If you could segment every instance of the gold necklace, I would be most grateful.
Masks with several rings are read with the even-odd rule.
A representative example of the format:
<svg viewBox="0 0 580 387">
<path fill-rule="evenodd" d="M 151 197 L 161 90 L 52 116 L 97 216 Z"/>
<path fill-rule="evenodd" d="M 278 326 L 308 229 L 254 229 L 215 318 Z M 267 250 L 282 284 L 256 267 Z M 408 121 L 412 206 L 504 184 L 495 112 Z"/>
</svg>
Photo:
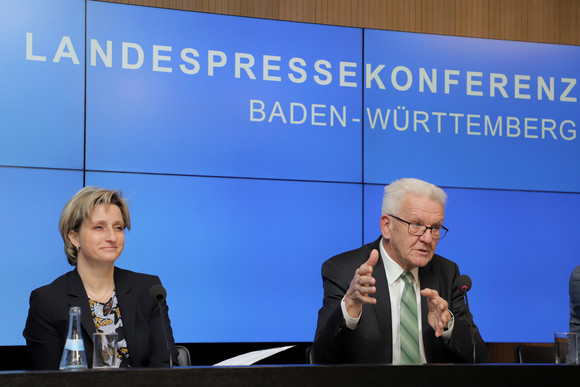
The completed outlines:
<svg viewBox="0 0 580 387">
<path fill-rule="evenodd" d="M 106 291 L 100 297 L 96 298 L 92 296 L 95 293 L 89 292 L 87 290 L 87 293 L 88 297 L 94 301 L 101 303 L 102 303 L 101 299 L 107 295 L 111 290 L 111 289 L 109 286 Z M 114 285 L 113 288 L 114 290 Z"/>
</svg>

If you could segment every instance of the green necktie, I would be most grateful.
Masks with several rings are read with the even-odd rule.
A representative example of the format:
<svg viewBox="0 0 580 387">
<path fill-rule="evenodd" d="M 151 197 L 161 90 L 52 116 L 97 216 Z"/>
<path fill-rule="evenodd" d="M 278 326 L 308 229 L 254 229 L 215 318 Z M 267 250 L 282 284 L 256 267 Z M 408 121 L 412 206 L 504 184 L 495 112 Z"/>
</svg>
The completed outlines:
<svg viewBox="0 0 580 387">
<path fill-rule="evenodd" d="M 409 271 L 404 271 L 401 276 L 405 283 L 402 295 L 400 315 L 401 321 L 400 327 L 401 329 L 401 360 L 402 364 L 419 364 L 420 360 L 418 326 L 417 307 L 416 296 L 413 284 L 413 276 Z"/>
</svg>

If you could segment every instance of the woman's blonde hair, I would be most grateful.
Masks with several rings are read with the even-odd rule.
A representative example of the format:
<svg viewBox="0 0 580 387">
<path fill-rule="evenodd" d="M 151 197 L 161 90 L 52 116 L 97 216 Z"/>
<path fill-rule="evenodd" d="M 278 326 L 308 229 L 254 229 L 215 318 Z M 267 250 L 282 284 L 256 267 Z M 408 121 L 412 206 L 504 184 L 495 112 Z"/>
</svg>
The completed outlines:
<svg viewBox="0 0 580 387">
<path fill-rule="evenodd" d="M 59 222 L 59 228 L 64 244 L 64 250 L 70 265 L 76 266 L 77 262 L 77 249 L 72 243 L 68 235 L 71 230 L 78 232 L 82 224 L 85 220 L 90 218 L 93 210 L 97 205 L 102 204 L 116 205 L 120 209 L 122 216 L 125 228 L 130 230 L 130 219 L 129 210 L 126 202 L 122 197 L 121 191 L 109 190 L 92 186 L 88 186 L 81 189 L 72 197 L 64 207 Z"/>
</svg>

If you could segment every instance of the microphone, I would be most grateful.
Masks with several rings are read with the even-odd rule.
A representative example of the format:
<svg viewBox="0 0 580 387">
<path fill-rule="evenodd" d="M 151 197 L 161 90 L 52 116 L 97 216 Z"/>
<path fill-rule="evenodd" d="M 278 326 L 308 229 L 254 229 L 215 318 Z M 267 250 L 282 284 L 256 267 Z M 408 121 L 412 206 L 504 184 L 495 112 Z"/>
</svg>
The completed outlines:
<svg viewBox="0 0 580 387">
<path fill-rule="evenodd" d="M 469 308 L 469 305 L 467 296 L 467 292 L 471 289 L 472 285 L 472 281 L 469 276 L 464 274 L 459 276 L 456 280 L 456 286 L 462 291 L 465 301 L 467 307 L 468 317 L 471 315 Z M 472 343 L 473 351 L 473 363 L 476 364 L 476 347 L 474 334 L 474 330 L 473 326 L 470 326 L 471 339 Z"/>
<path fill-rule="evenodd" d="M 165 289 L 162 285 L 158 284 L 152 286 L 150 290 L 150 294 L 153 299 L 158 302 L 162 302 L 165 298 L 167 294 Z"/>
<path fill-rule="evenodd" d="M 164 319 L 164 314 L 161 303 L 165 300 L 167 293 L 164 287 L 160 284 L 156 284 L 151 287 L 150 291 L 150 295 L 153 299 L 153 300 L 157 302 L 160 310 L 161 320 L 163 326 L 163 330 L 168 352 L 169 352 L 169 368 L 173 368 L 172 356 Z"/>
<path fill-rule="evenodd" d="M 457 286 L 465 293 L 471 289 L 472 283 L 470 277 L 464 274 L 458 277 L 456 281 Z"/>
</svg>

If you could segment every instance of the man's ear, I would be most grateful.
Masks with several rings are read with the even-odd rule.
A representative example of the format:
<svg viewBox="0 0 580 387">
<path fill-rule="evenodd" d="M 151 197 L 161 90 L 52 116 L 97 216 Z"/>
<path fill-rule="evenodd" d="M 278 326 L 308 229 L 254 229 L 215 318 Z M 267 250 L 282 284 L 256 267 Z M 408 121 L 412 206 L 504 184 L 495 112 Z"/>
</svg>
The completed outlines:
<svg viewBox="0 0 580 387">
<path fill-rule="evenodd" d="M 380 226 L 382 235 L 384 239 L 390 239 L 390 230 L 389 228 L 391 220 L 389 216 L 385 214 L 383 214 L 380 219 Z"/>
</svg>

